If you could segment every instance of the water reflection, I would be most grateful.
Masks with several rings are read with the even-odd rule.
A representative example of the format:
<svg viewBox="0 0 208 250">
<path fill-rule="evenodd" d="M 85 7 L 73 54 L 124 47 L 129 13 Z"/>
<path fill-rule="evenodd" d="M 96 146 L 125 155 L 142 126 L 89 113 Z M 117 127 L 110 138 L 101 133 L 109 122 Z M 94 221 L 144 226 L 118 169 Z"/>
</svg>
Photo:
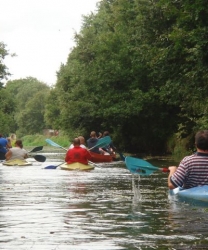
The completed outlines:
<svg viewBox="0 0 208 250">
<path fill-rule="evenodd" d="M 87 172 L 57 170 L 47 170 L 43 168 L 48 165 L 57 165 L 64 159 L 48 158 L 46 163 L 41 164 L 36 162 L 27 168 L 0 166 L 1 193 L 0 218 L 1 242 L 0 249 L 58 249 L 73 249 L 77 250 L 94 249 L 99 250 L 132 249 L 208 249 L 208 217 L 207 208 L 172 199 L 168 196 L 167 185 L 167 174 L 158 172 L 146 177 L 132 176 L 121 161 L 110 164 L 99 164 L 93 171 Z"/>
</svg>

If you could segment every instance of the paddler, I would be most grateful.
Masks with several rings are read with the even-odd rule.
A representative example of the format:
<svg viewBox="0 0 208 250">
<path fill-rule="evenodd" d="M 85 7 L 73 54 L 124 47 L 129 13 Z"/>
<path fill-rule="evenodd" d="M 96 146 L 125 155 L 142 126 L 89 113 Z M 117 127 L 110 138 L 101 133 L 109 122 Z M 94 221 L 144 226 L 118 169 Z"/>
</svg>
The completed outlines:
<svg viewBox="0 0 208 250">
<path fill-rule="evenodd" d="M 65 161 L 69 164 L 77 162 L 87 165 L 88 165 L 88 159 L 89 161 L 93 158 L 92 157 L 90 153 L 87 149 L 81 147 L 80 144 L 80 139 L 78 138 L 74 138 L 73 143 L 74 147 L 68 150 L 65 157 Z"/>
<path fill-rule="evenodd" d="M 28 156 L 27 152 L 23 147 L 23 145 L 22 140 L 16 140 L 15 145 L 15 147 L 10 148 L 6 154 L 5 155 L 7 161 L 9 160 L 20 159 L 18 160 L 23 160 L 27 158 L 28 158 Z"/>
<path fill-rule="evenodd" d="M 198 186 L 208 185 L 208 130 L 203 130 L 198 132 L 197 132 L 195 136 L 195 147 L 196 145 L 197 152 L 189 156 L 184 157 L 180 163 L 178 167 L 174 166 L 170 166 L 169 168 L 170 172 L 168 178 L 168 185 L 169 189 L 173 189 L 177 187 L 190 188 Z"/>
</svg>

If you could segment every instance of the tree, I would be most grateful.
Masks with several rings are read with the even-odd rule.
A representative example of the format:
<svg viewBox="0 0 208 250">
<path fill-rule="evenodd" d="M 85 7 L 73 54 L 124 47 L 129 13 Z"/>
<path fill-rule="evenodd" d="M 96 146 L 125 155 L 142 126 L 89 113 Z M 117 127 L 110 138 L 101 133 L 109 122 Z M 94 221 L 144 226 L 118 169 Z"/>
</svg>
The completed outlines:
<svg viewBox="0 0 208 250">
<path fill-rule="evenodd" d="M 54 88 L 53 93 L 57 98 L 51 111 L 58 111 L 58 123 L 61 129 L 66 130 L 78 128 L 88 135 L 90 130 L 110 130 L 115 142 L 121 145 L 131 152 L 165 152 L 167 139 L 180 130 L 180 136 L 186 136 L 198 128 L 205 127 L 208 119 L 207 106 L 207 96 L 208 92 L 207 75 L 207 48 L 208 44 L 207 39 L 208 32 L 206 14 L 207 14 L 206 1 L 159 0 L 102 0 L 98 6 L 98 12 L 85 17 L 82 28 L 79 34 L 75 34 L 76 45 L 69 55 L 66 65 L 62 65 L 58 74 L 58 81 Z"/>
<path fill-rule="evenodd" d="M 7 79 L 7 76 L 11 75 L 10 74 L 8 70 L 8 69 L 4 63 L 4 61 L 5 57 L 9 55 L 9 53 L 7 49 L 6 50 L 6 45 L 2 42 L 0 42 L 0 90 L 3 86 L 3 82 L 1 81 Z"/>
<path fill-rule="evenodd" d="M 32 134 L 39 133 L 46 127 L 44 119 L 45 107 L 46 100 L 50 90 L 49 86 L 43 83 L 32 77 L 28 77 L 28 78 L 11 81 L 8 81 L 6 85 L 6 91 L 10 93 L 13 97 L 13 99 L 16 105 L 15 106 L 14 121 L 16 125 L 16 129 L 18 136 L 22 136 L 28 134 Z"/>
<path fill-rule="evenodd" d="M 0 118 L 1 116 L 0 123 L 1 133 L 7 135 L 11 132 L 14 131 L 15 131 L 15 126 L 14 115 L 15 103 L 13 98 L 11 94 L 7 92 L 3 87 L 1 90 L 0 88 L 0 101 L 1 105 L 0 106 Z"/>
<path fill-rule="evenodd" d="M 9 53 L 6 48 L 6 45 L 2 42 L 0 42 L 0 104 L 1 102 L 0 109 L 0 118 L 1 116 L 0 123 L 1 133 L 5 134 L 5 135 L 9 134 L 10 131 L 14 131 L 15 127 L 14 119 L 13 118 L 14 106 L 14 102 L 11 95 L 4 89 L 2 80 L 6 80 L 6 79 L 10 74 L 8 71 L 8 69 L 4 63 L 4 61 L 5 57 L 9 55 Z"/>
</svg>

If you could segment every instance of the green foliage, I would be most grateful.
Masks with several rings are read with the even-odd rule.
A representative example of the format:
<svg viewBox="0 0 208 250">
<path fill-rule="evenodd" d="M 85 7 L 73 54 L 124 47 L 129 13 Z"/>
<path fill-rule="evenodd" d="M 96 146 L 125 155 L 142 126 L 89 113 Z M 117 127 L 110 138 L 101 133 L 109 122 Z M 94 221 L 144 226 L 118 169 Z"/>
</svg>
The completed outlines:
<svg viewBox="0 0 208 250">
<path fill-rule="evenodd" d="M 74 37 L 76 45 L 70 53 L 66 64 L 59 68 L 57 84 L 50 90 L 43 84 L 31 78 L 18 80 L 7 84 L 7 89 L 15 98 L 16 107 L 14 116 L 15 124 L 20 135 L 39 133 L 46 126 L 62 130 L 70 140 L 77 134 L 83 134 L 87 139 L 91 130 L 101 131 L 109 130 L 115 144 L 123 151 L 135 153 L 158 153 L 173 152 L 178 155 L 192 150 L 193 136 L 197 130 L 207 128 L 208 122 L 208 66 L 208 36 L 207 1 L 203 0 L 176 0 L 101 0 L 98 5 L 98 12 L 84 17 L 81 32 Z"/>
<path fill-rule="evenodd" d="M 53 90 L 57 97 L 54 108 L 58 106 L 61 111 L 58 115 L 60 127 L 65 131 L 77 128 L 83 131 L 84 134 L 88 134 L 92 130 L 102 131 L 108 129 L 115 137 L 116 142 L 124 145 L 130 149 L 136 151 L 156 151 L 160 150 L 164 147 L 167 135 L 176 131 L 178 118 L 175 116 L 180 108 L 171 104 L 168 107 L 162 100 L 158 91 L 163 82 L 154 81 L 155 75 L 161 69 L 156 69 L 154 61 L 156 56 L 158 57 L 158 44 L 157 39 L 154 47 L 152 42 L 155 34 L 163 32 L 159 19 L 161 16 L 160 9 L 151 1 L 140 2 L 120 0 L 121 1 L 100 1 L 98 14 L 85 17 L 83 28 L 80 33 L 75 35 L 75 39 L 77 46 L 73 49 L 68 58 L 67 64 L 62 66 L 58 74 L 58 80 L 54 90 Z M 51 116 L 51 121 L 55 123 L 56 118 Z M 172 117 L 168 118 L 171 111 Z M 163 125 L 163 131 L 160 130 Z M 120 138 L 118 135 L 118 130 L 120 134 Z M 53 111 L 52 105 L 50 110 Z"/>
<path fill-rule="evenodd" d="M 6 92 L 11 95 L 15 104 L 15 109 L 13 114 L 16 131 L 18 137 L 22 137 L 23 135 L 41 133 L 46 126 L 44 121 L 45 107 L 47 97 L 49 93 L 50 88 L 45 84 L 40 82 L 34 78 L 28 78 L 24 79 L 16 80 L 12 81 L 8 81 L 6 85 Z"/>
<path fill-rule="evenodd" d="M 6 79 L 10 74 L 9 75 L 8 69 L 4 63 L 4 61 L 5 57 L 9 55 L 9 53 L 4 43 L 0 42 L 0 133 L 5 134 L 3 135 L 8 135 L 10 131 L 14 131 L 15 130 L 15 126 L 14 117 L 13 119 L 14 113 L 15 103 L 12 96 L 7 92 L 3 86 L 3 82 L 2 81 Z"/>
<path fill-rule="evenodd" d="M 4 61 L 5 57 L 9 55 L 9 53 L 7 49 L 6 50 L 6 45 L 2 42 L 0 42 L 0 90 L 3 86 L 3 82 L 1 81 L 7 79 L 7 76 L 11 75 L 10 74 L 7 67 L 4 63 Z"/>
<path fill-rule="evenodd" d="M 0 104 L 1 102 L 0 109 L 0 118 L 1 116 L 0 123 L 0 129 L 1 129 L 0 133 L 7 135 L 8 134 L 13 131 L 15 131 L 14 111 L 15 107 L 15 102 L 11 94 L 7 92 L 3 87 L 1 90 L 0 88 Z"/>
</svg>

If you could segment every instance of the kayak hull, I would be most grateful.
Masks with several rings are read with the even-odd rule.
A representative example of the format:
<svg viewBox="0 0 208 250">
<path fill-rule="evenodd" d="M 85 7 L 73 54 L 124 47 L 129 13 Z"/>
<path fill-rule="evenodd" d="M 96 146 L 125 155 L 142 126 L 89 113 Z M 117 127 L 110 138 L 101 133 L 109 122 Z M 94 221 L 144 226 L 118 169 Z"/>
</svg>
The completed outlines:
<svg viewBox="0 0 208 250">
<path fill-rule="evenodd" d="M 10 166 L 28 166 L 32 165 L 32 163 L 25 160 L 15 159 L 11 160 L 9 160 L 2 163 L 3 165 Z"/>
<path fill-rule="evenodd" d="M 94 162 L 98 163 L 103 162 L 112 162 L 114 158 L 113 156 L 109 155 L 105 155 L 99 154 L 92 152 L 90 152 L 90 153 L 92 157 L 91 161 Z"/>
<path fill-rule="evenodd" d="M 94 168 L 94 166 L 89 164 L 87 165 L 77 162 L 70 164 L 64 163 L 59 167 L 63 170 L 75 170 L 84 171 L 93 170 Z"/>
<path fill-rule="evenodd" d="M 183 189 L 179 188 L 173 189 L 172 193 L 177 195 L 178 197 L 186 199 L 190 199 L 204 202 L 208 202 L 208 185 L 203 185 L 205 186 L 192 187 L 194 188 L 187 189 Z"/>
</svg>

